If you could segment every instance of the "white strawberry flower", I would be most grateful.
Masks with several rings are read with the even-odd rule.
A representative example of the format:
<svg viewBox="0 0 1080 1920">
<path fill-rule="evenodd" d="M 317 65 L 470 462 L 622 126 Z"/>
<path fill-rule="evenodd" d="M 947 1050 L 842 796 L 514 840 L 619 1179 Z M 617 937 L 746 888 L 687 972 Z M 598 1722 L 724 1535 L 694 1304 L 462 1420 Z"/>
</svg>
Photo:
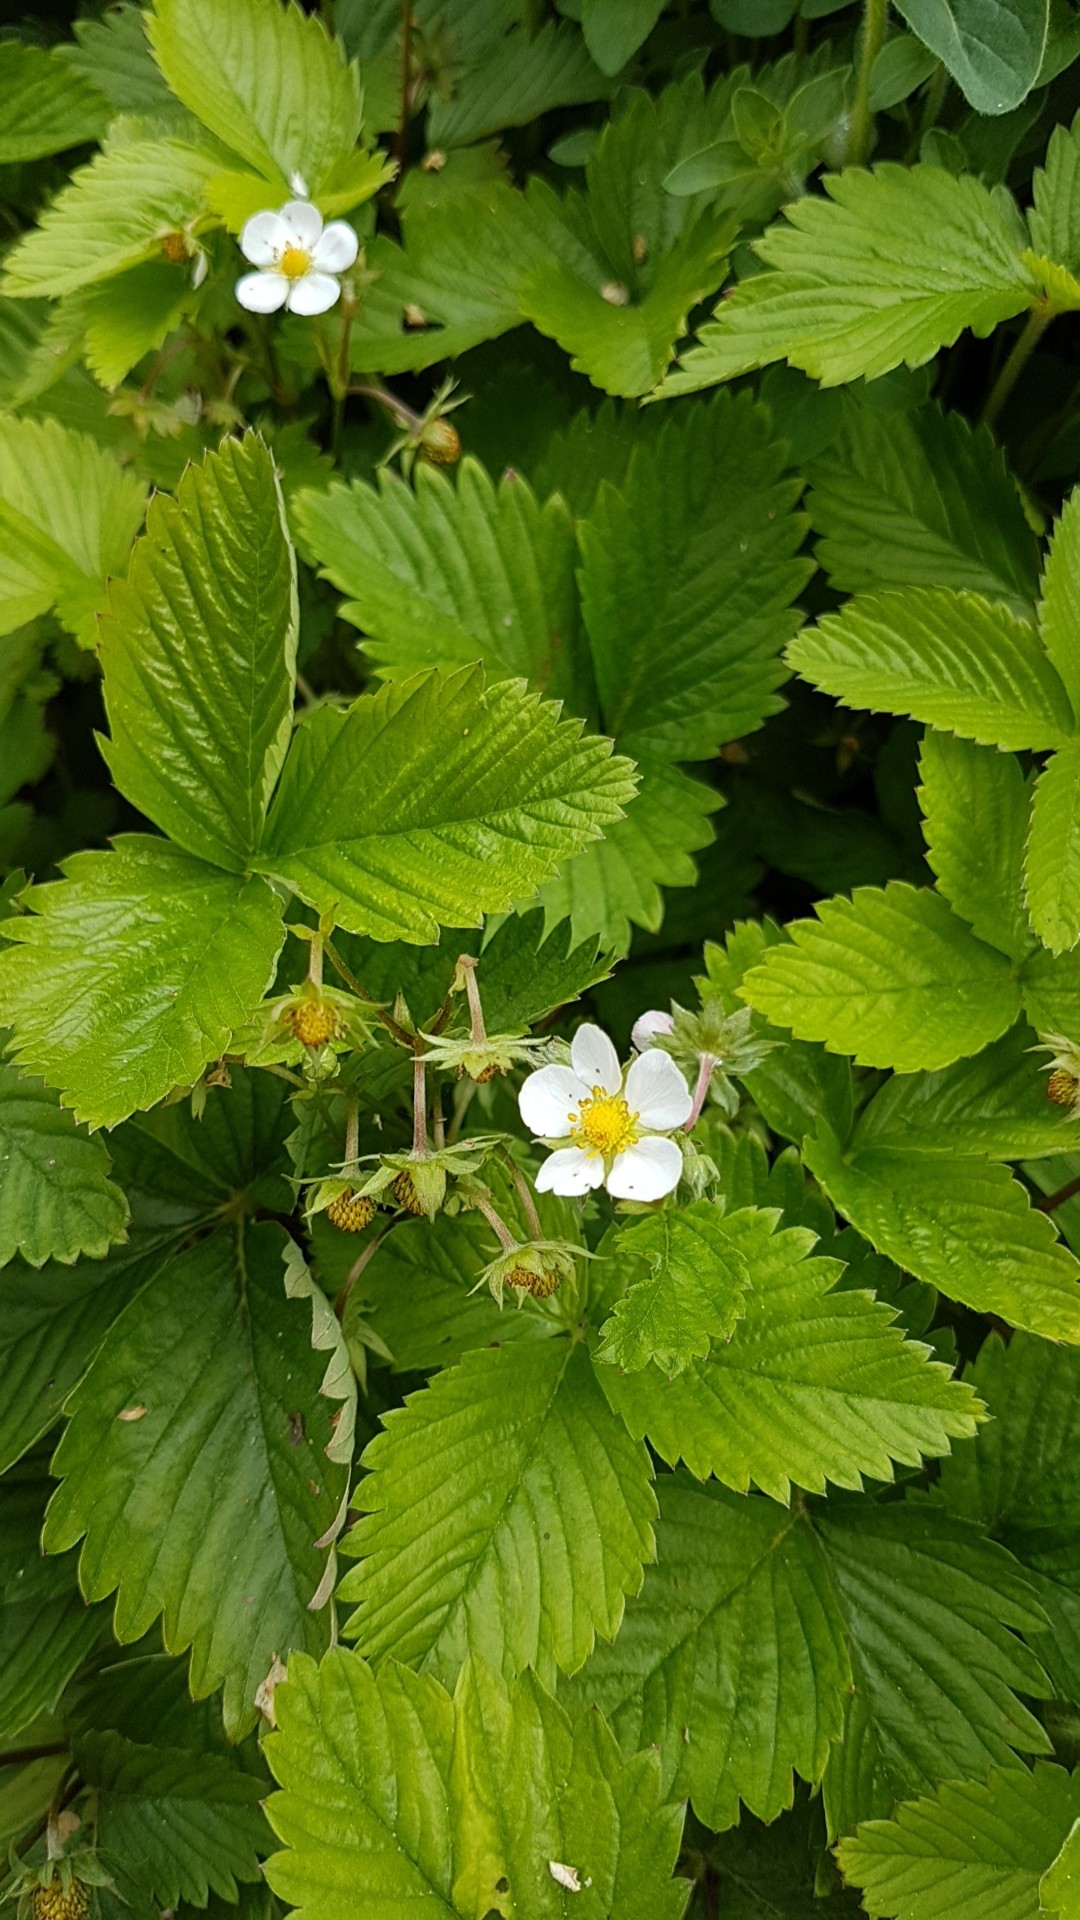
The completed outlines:
<svg viewBox="0 0 1080 1920">
<path fill-rule="evenodd" d="M 305 199 L 296 199 L 275 211 L 259 211 L 246 222 L 239 239 L 241 251 L 258 271 L 245 275 L 236 285 L 236 298 L 249 312 L 269 313 L 285 308 L 299 315 L 314 316 L 333 307 L 340 295 L 339 275 L 353 266 L 358 254 L 358 237 L 345 221 L 334 221 L 325 227 L 318 209 Z"/>
<path fill-rule="evenodd" d="M 652 1049 L 637 1056 L 624 1074 L 612 1041 L 595 1025 L 583 1025 L 571 1045 L 571 1066 L 549 1065 L 527 1076 L 518 1097 L 522 1120 L 534 1135 L 548 1142 L 570 1141 L 552 1152 L 540 1168 L 536 1183 L 538 1191 L 577 1196 L 603 1185 L 614 1198 L 652 1202 L 675 1190 L 684 1165 L 679 1145 L 664 1135 L 684 1125 L 692 1110 L 692 1097 L 684 1076 L 668 1054 Z"/>
</svg>

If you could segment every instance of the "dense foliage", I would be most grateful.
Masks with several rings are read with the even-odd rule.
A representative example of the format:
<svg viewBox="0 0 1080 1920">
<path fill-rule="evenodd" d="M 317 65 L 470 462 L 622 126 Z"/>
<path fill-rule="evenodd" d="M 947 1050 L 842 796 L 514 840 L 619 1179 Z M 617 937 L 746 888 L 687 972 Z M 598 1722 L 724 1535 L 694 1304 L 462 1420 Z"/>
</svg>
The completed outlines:
<svg viewBox="0 0 1080 1920">
<path fill-rule="evenodd" d="M 461 0 L 166 0 L 54 3 L 0 30 L 0 1841 L 11 1854 L 0 1892 L 38 1920 L 301 1912 L 308 1920 L 645 1920 L 1036 1919 L 1080 1910 L 1080 488 L 1080 11 L 1059 0 Z"/>
</svg>

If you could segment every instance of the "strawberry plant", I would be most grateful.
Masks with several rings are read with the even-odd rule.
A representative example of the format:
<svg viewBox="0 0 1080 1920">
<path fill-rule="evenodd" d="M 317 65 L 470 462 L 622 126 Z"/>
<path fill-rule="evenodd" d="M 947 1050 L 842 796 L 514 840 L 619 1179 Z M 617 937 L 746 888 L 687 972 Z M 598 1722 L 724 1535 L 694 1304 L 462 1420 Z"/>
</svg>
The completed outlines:
<svg viewBox="0 0 1080 1920">
<path fill-rule="evenodd" d="M 1035 1920 L 1080 1911 L 1080 14 L 1071 0 L 46 0 L 0 25 L 0 1841 L 0 1900 L 34 1920 L 401 1920 L 807 1920 Z"/>
</svg>

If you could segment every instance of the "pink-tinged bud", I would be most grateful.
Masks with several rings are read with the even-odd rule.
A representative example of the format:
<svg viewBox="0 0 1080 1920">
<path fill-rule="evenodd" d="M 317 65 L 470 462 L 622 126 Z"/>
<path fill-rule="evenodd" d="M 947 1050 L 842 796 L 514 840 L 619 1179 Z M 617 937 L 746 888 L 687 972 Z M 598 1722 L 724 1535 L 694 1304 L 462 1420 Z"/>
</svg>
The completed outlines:
<svg viewBox="0 0 1080 1920">
<path fill-rule="evenodd" d="M 642 1014 L 634 1024 L 632 1031 L 632 1043 L 637 1052 L 643 1052 L 649 1048 L 657 1037 L 670 1035 L 674 1029 L 674 1019 L 671 1013 L 653 1009 Z"/>
</svg>

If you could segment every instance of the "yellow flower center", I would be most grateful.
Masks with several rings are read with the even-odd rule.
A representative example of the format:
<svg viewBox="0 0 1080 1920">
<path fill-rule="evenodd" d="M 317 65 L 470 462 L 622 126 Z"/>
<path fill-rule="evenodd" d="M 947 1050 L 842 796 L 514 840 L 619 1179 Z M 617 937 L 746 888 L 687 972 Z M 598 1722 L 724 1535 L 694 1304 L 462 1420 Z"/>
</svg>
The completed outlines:
<svg viewBox="0 0 1080 1920">
<path fill-rule="evenodd" d="M 312 264 L 311 256 L 305 249 L 288 245 L 283 251 L 278 262 L 278 269 L 287 279 L 294 280 L 302 277 L 310 271 Z"/>
<path fill-rule="evenodd" d="M 570 1116 L 572 1136 L 577 1143 L 588 1150 L 609 1157 L 624 1151 L 638 1140 L 637 1113 L 632 1113 L 625 1099 L 618 1095 L 609 1095 L 600 1087 L 594 1087 L 590 1098 L 582 1101 L 578 1113 Z"/>
</svg>

